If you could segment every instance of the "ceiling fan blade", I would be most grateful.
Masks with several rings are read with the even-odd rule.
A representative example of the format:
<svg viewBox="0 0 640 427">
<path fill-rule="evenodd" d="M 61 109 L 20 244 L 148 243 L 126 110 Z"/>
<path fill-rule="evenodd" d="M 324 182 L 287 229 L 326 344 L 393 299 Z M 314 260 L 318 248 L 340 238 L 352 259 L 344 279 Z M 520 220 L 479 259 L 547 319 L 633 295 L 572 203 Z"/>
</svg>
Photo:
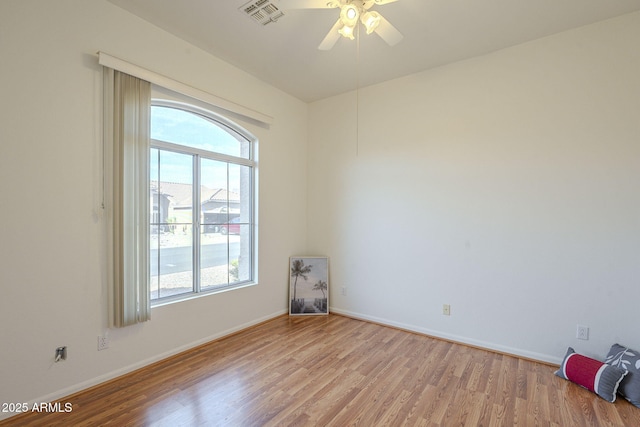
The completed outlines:
<svg viewBox="0 0 640 427">
<path fill-rule="evenodd" d="M 342 24 L 341 19 L 338 19 L 331 29 L 327 34 L 321 43 L 318 47 L 319 50 L 324 50 L 326 51 L 331 49 L 336 43 L 340 37 L 339 30 Z"/>
<path fill-rule="evenodd" d="M 304 9 L 320 9 L 331 8 L 335 7 L 330 0 L 278 0 L 278 7 L 283 10 Z"/>
<path fill-rule="evenodd" d="M 375 31 L 385 42 L 391 46 L 393 46 L 400 42 L 403 38 L 403 35 L 391 24 L 384 17 L 380 16 L 380 22 L 378 26 Z"/>
</svg>

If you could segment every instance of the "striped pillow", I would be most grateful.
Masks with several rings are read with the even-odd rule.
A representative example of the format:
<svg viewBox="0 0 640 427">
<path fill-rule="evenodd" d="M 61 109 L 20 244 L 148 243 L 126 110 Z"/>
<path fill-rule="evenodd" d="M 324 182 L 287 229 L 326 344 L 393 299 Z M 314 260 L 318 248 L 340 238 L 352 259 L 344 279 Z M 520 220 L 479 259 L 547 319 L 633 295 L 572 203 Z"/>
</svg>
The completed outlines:
<svg viewBox="0 0 640 427">
<path fill-rule="evenodd" d="M 614 402 L 616 398 L 616 394 L 620 383 L 624 377 L 628 372 L 622 369 L 576 353 L 573 348 L 569 347 L 560 368 L 555 373 L 557 376 L 573 382 L 595 393 L 609 402 Z"/>
</svg>

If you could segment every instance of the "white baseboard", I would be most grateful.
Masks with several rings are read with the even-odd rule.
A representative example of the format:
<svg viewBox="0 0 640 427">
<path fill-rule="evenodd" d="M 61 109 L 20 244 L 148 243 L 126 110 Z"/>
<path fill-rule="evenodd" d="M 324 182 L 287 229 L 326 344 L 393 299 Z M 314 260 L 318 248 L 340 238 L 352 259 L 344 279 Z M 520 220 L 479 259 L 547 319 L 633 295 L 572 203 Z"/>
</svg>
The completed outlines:
<svg viewBox="0 0 640 427">
<path fill-rule="evenodd" d="M 32 400 L 27 402 L 29 407 L 33 407 L 34 403 L 57 401 L 73 394 L 116 378 L 190 349 L 224 337 L 288 313 L 288 310 L 282 310 L 237 326 L 165 352 L 124 367 L 85 381 Z M 5 413 L 0 413 L 0 420 L 6 419 L 19 414 Z"/>
<path fill-rule="evenodd" d="M 539 353 L 475 339 L 441 332 L 413 325 L 406 324 L 382 318 L 376 317 L 339 309 L 331 306 L 328 311 L 338 314 L 357 319 L 397 328 L 457 343 L 464 344 L 502 353 L 551 364 L 560 365 L 562 359 L 556 356 Z"/>
</svg>

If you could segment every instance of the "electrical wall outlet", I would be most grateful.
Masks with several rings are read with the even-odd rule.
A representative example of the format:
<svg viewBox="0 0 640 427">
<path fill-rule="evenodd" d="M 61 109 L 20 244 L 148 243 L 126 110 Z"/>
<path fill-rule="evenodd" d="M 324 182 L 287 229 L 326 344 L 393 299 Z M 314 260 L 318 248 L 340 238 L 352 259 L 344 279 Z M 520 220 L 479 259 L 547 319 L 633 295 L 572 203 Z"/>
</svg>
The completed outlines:
<svg viewBox="0 0 640 427">
<path fill-rule="evenodd" d="M 589 328 L 586 326 L 577 324 L 576 338 L 583 340 L 588 340 L 589 338 Z"/>
<path fill-rule="evenodd" d="M 348 295 L 347 294 L 347 290 L 346 286 L 342 286 L 341 289 L 341 294 L 344 296 Z"/>
<path fill-rule="evenodd" d="M 67 348 L 66 346 L 62 346 L 57 348 L 56 348 L 54 361 L 57 362 L 64 360 L 66 360 L 67 356 Z"/>
<path fill-rule="evenodd" d="M 450 314 L 450 305 L 448 304 L 444 304 L 442 310 L 443 315 L 445 315 L 449 316 Z"/>
<path fill-rule="evenodd" d="M 102 336 L 98 336 L 97 347 L 98 351 L 104 350 L 108 348 L 109 346 L 109 340 L 107 335 L 100 335 Z"/>
</svg>

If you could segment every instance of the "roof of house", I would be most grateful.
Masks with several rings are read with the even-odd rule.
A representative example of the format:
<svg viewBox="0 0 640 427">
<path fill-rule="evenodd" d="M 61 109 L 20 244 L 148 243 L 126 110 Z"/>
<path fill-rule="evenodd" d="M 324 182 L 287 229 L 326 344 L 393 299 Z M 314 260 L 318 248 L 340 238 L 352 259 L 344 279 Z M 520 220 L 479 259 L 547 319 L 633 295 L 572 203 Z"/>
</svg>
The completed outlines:
<svg viewBox="0 0 640 427">
<path fill-rule="evenodd" d="M 175 207 L 191 207 L 193 191 L 191 184 L 169 182 L 157 181 L 150 181 L 151 192 L 165 195 Z M 204 203 L 208 201 L 223 202 L 239 202 L 240 198 L 238 193 L 224 189 L 212 189 L 203 185 L 201 187 L 201 202 Z"/>
</svg>

